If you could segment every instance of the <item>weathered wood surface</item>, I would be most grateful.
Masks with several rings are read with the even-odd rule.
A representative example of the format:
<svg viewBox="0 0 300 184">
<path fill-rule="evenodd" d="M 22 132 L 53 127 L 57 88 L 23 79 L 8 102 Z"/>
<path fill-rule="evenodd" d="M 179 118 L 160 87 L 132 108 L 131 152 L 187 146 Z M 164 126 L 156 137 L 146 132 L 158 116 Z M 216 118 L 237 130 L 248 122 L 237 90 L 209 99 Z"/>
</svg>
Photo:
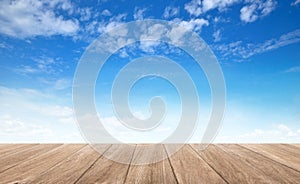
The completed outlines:
<svg viewBox="0 0 300 184">
<path fill-rule="evenodd" d="M 208 146 L 205 150 L 202 150 L 203 146 L 195 144 L 189 145 L 184 145 L 179 151 L 174 154 L 171 152 L 179 146 L 177 145 L 136 145 L 127 146 L 121 145 L 98 145 L 104 153 L 101 155 L 88 145 L 80 144 L 2 144 L 0 147 L 0 183 L 115 183 L 299 183 L 300 179 L 300 144 L 216 144 Z M 131 164 L 118 163 L 108 158 L 113 157 Z M 135 165 L 141 162 L 151 162 L 151 164 L 145 165 Z M 157 161 L 157 158 L 166 157 L 166 159 Z"/>
</svg>

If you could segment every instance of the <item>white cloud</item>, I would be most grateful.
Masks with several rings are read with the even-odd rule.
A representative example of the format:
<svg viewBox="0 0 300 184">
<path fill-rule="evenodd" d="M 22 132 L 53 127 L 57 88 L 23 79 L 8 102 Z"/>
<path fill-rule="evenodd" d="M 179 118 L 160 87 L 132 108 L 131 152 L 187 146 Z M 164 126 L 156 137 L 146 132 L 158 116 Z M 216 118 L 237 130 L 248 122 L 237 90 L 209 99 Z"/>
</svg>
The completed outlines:
<svg viewBox="0 0 300 184">
<path fill-rule="evenodd" d="M 62 118 L 73 116 L 73 111 L 71 107 L 67 106 L 59 105 L 45 104 L 44 101 L 47 102 L 52 102 L 54 101 L 56 97 L 54 96 L 48 96 L 41 92 L 33 89 L 12 89 L 4 87 L 0 87 L 0 97 L 2 104 L 3 112 L 10 110 L 11 110 L 12 113 L 14 110 L 26 111 L 30 111 L 36 114 L 43 115 L 51 117 L 55 117 Z M 14 108 L 13 106 L 18 106 Z"/>
<path fill-rule="evenodd" d="M 141 8 L 135 7 L 133 15 L 134 20 L 143 20 L 144 18 L 144 14 L 147 9 L 145 8 Z"/>
<path fill-rule="evenodd" d="M 126 49 L 127 48 L 121 48 L 120 50 L 120 54 L 118 55 L 122 58 L 126 58 L 130 56 L 129 55 Z"/>
<path fill-rule="evenodd" d="M 0 143 L 84 143 L 84 141 L 80 135 L 79 131 L 73 131 L 67 132 L 62 134 L 49 125 L 46 125 L 42 123 L 33 123 L 29 121 L 24 121 L 17 118 L 6 115 L 7 116 L 0 116 Z M 70 121 L 67 121 L 63 123 L 70 123 Z M 67 124 L 63 125 L 66 126 Z"/>
<path fill-rule="evenodd" d="M 283 124 L 279 124 L 277 127 L 280 131 L 285 132 L 290 132 L 291 131 L 290 128 L 287 127 L 287 126 Z"/>
<path fill-rule="evenodd" d="M 72 80 L 67 78 L 62 78 L 57 80 L 56 80 L 53 87 L 54 87 L 55 90 L 61 90 L 65 89 L 70 88 L 72 84 Z"/>
<path fill-rule="evenodd" d="M 173 7 L 169 6 L 165 8 L 163 16 L 165 18 L 170 18 L 175 16 L 178 15 L 180 10 L 179 7 Z"/>
<path fill-rule="evenodd" d="M 101 15 L 106 16 L 111 16 L 113 14 L 107 9 L 106 9 L 102 11 Z"/>
<path fill-rule="evenodd" d="M 191 42 L 193 41 L 188 42 L 187 43 L 185 39 L 183 39 L 187 32 L 188 31 L 193 31 L 199 33 L 200 33 L 203 26 L 208 26 L 209 24 L 210 23 L 206 20 L 202 18 L 192 19 L 187 21 L 176 18 L 171 21 L 176 25 L 171 28 L 166 34 L 172 41 L 172 42 L 177 44 L 178 45 L 186 44 L 190 44 L 190 46 L 195 48 L 196 49 L 200 49 L 202 48 L 200 44 L 199 46 L 199 43 Z M 180 26 L 176 26 L 177 23 Z"/>
<path fill-rule="evenodd" d="M 267 15 L 272 12 L 275 8 L 277 3 L 273 0 L 264 0 L 260 1 L 254 0 L 245 0 L 245 6 L 242 7 L 240 11 L 240 17 L 242 21 L 247 22 L 252 22 L 256 20 L 260 17 L 263 17 Z M 229 7 L 237 3 L 242 2 L 241 0 L 193 0 L 188 3 L 185 4 L 185 10 L 190 14 L 196 16 L 198 16 L 207 12 L 214 9 L 218 9 L 218 11 L 223 11 L 227 9 Z"/>
<path fill-rule="evenodd" d="M 287 125 L 282 124 L 278 124 L 277 126 L 272 129 L 268 130 L 256 129 L 252 132 L 239 135 L 225 136 L 217 136 L 217 137 L 215 142 L 230 143 L 282 143 L 298 143 L 300 140 L 300 131 L 294 131 L 290 129 Z"/>
<path fill-rule="evenodd" d="M 31 0 L 15 1 L 3 0 L 0 5 L 0 26 L 0 33 L 14 37 L 21 38 L 40 36 L 63 35 L 75 35 L 79 28 L 78 21 L 74 19 L 68 19 L 58 14 L 56 10 L 63 11 L 69 14 L 73 12 L 72 4 L 67 1 L 59 0 L 55 1 L 47 0 L 43 1 L 39 0 Z"/>
<path fill-rule="evenodd" d="M 254 13 L 257 7 L 255 4 L 251 4 L 253 5 L 245 6 L 240 10 L 241 15 L 240 13 L 240 16 L 241 20 L 247 22 L 252 22 L 254 21 L 259 17 Z"/>
<path fill-rule="evenodd" d="M 15 69 L 16 72 L 22 74 L 30 74 L 39 73 L 40 71 L 38 69 L 31 66 L 25 65 L 21 66 L 19 68 Z"/>
<path fill-rule="evenodd" d="M 220 12 L 221 11 L 234 4 L 240 1 L 241 0 L 193 0 L 190 2 L 185 4 L 185 7 L 184 7 L 187 12 L 192 15 L 197 16 L 206 12 L 217 8 Z"/>
<path fill-rule="evenodd" d="M 80 12 L 80 21 L 86 21 L 90 20 L 92 13 L 91 8 L 83 8 L 79 10 Z"/>
<path fill-rule="evenodd" d="M 214 42 L 219 42 L 221 39 L 221 34 L 220 30 L 218 30 L 213 33 Z"/>
<path fill-rule="evenodd" d="M 62 72 L 61 65 L 61 60 L 58 58 L 55 59 L 50 57 L 42 56 L 40 57 L 31 59 L 34 61 L 34 64 L 30 65 L 22 65 L 15 69 L 16 72 L 20 74 L 41 74 L 39 73 L 48 74 L 57 74 L 61 72 Z M 59 68 L 61 69 L 58 69 Z"/>
<path fill-rule="evenodd" d="M 32 106 L 32 110 L 33 110 L 40 113 L 44 115 L 55 117 L 64 118 L 68 118 L 73 116 L 73 109 L 67 106 L 53 105 L 43 105 L 43 107 L 42 107 L 39 105 L 34 105 Z"/>
<path fill-rule="evenodd" d="M 127 14 L 124 14 L 124 13 L 113 16 L 109 10 L 105 9 L 106 10 L 103 10 L 101 14 L 104 16 L 106 16 L 110 18 L 108 20 L 100 19 L 100 21 L 94 19 L 90 19 L 86 24 L 82 24 L 82 26 L 79 32 L 76 36 L 77 39 L 82 39 L 87 41 L 90 42 L 94 41 L 98 36 L 104 32 L 106 32 L 124 23 L 127 17 Z M 94 16 L 94 18 L 96 17 L 98 16 Z"/>
<path fill-rule="evenodd" d="M 178 23 L 178 24 L 186 29 L 197 32 L 200 32 L 203 26 L 208 26 L 209 24 L 210 23 L 206 20 L 202 18 L 195 18 L 197 19 L 192 19 L 188 21 L 183 20 L 179 21 L 178 20 L 174 20 L 174 22 Z"/>
<path fill-rule="evenodd" d="M 284 71 L 284 73 L 291 73 L 296 72 L 300 72 L 300 66 L 294 66 L 296 67 L 292 67 Z"/>
<path fill-rule="evenodd" d="M 14 47 L 4 42 L 1 43 L 0 44 L 0 48 L 5 49 L 11 49 Z"/>
<path fill-rule="evenodd" d="M 163 123 L 154 129 L 150 131 L 136 131 L 125 127 L 120 120 L 113 116 L 111 117 L 106 117 L 100 118 L 101 123 L 102 123 L 107 131 L 115 138 L 125 143 L 158 143 L 165 139 L 175 130 L 176 126 L 172 125 L 168 126 Z M 143 118 L 145 118 L 145 116 L 140 114 L 139 116 Z M 134 112 L 135 115 L 139 114 L 138 112 Z"/>
<path fill-rule="evenodd" d="M 100 22 L 94 21 L 89 25 L 87 25 L 92 27 L 88 28 L 94 32 L 101 33 L 102 33 L 110 30 L 122 24 L 125 20 L 127 16 L 127 14 L 120 14 L 115 16 L 114 16 L 109 19 L 109 21 L 104 21 Z"/>
<path fill-rule="evenodd" d="M 264 41 L 266 42 L 253 44 L 254 43 L 248 43 L 246 44 L 241 41 L 238 41 L 226 44 L 217 45 L 213 46 L 216 50 L 220 52 L 224 57 L 229 56 L 227 55 L 236 56 L 245 59 L 257 54 L 260 54 L 268 51 L 273 50 L 292 44 L 300 42 L 300 29 L 299 29 L 297 30 L 296 30 L 280 36 L 279 38 L 275 39 L 276 38 Z"/>
<path fill-rule="evenodd" d="M 139 48 L 143 51 L 147 53 L 155 53 L 156 49 L 155 51 L 155 47 L 156 47 L 160 44 L 159 42 L 151 41 L 145 41 L 147 42 L 142 42 L 141 41 L 140 46 Z"/>
<path fill-rule="evenodd" d="M 245 22 L 253 22 L 257 20 L 258 18 L 266 16 L 272 12 L 275 8 L 277 3 L 273 0 L 265 0 L 261 1 L 251 0 L 246 0 L 247 5 L 243 7 L 242 8 L 240 11 L 240 19 Z"/>
<path fill-rule="evenodd" d="M 295 2 L 292 2 L 291 5 L 294 6 L 295 6 L 300 3 L 300 0 L 295 0 Z"/>
<path fill-rule="evenodd" d="M 214 17 L 213 20 L 215 23 L 228 23 L 232 21 L 228 18 L 226 18 L 222 16 L 223 17 L 220 16 L 216 16 L 218 17 Z"/>
<path fill-rule="evenodd" d="M 79 134 L 75 121 L 73 111 L 70 106 L 61 104 L 62 99 L 54 95 L 50 95 L 33 89 L 13 89 L 0 86 L 0 99 L 1 103 L 0 110 L 0 142 L 65 142 L 65 136 L 75 134 Z M 73 139 L 74 142 L 83 142 L 79 137 Z M 72 141 L 68 138 L 68 142 Z"/>
<path fill-rule="evenodd" d="M 117 21 L 113 21 L 111 22 L 102 22 L 99 24 L 98 25 L 98 30 L 97 28 L 98 33 L 101 33 L 109 31 L 118 26 L 122 24 L 122 23 Z"/>
<path fill-rule="evenodd" d="M 36 77 L 38 81 L 45 85 L 44 89 L 47 90 L 51 91 L 55 91 L 57 92 L 61 90 L 70 90 L 70 89 L 72 86 L 72 79 L 70 78 L 58 78 L 50 76 L 42 77 L 38 76 Z"/>
<path fill-rule="evenodd" d="M 53 137 L 54 133 L 49 127 L 35 124 L 21 121 L 22 120 L 15 119 L 9 116 L 3 116 L 1 117 L 0 118 L 0 135 L 3 136 L 10 136 L 12 135 L 21 138 L 26 139 L 29 137 L 33 137 L 31 138 L 36 139 L 36 137 L 43 138 L 48 138 Z"/>
</svg>

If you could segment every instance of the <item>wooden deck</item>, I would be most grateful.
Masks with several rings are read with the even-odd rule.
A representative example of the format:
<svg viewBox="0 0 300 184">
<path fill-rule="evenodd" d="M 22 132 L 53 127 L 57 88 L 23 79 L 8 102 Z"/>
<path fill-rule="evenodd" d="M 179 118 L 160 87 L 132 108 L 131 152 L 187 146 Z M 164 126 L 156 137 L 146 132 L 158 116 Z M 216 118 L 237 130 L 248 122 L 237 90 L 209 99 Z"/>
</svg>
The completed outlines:
<svg viewBox="0 0 300 184">
<path fill-rule="evenodd" d="M 211 145 L 204 151 L 200 151 L 200 145 L 186 145 L 179 151 L 171 157 L 159 162 L 148 165 L 133 165 L 121 164 L 110 160 L 100 155 L 92 149 L 89 145 L 77 144 L 33 144 L 29 145 L 23 144 L 2 144 L 0 147 L 0 183 L 91 183 L 273 183 L 300 183 L 300 145 L 276 144 L 219 144 Z M 138 146 L 133 150 L 119 156 L 137 159 L 144 154 L 142 148 Z M 116 145 L 102 145 L 107 147 L 106 151 L 110 154 L 117 154 L 120 147 Z M 161 150 L 155 151 L 163 151 L 166 155 L 173 145 L 161 146 Z"/>
</svg>

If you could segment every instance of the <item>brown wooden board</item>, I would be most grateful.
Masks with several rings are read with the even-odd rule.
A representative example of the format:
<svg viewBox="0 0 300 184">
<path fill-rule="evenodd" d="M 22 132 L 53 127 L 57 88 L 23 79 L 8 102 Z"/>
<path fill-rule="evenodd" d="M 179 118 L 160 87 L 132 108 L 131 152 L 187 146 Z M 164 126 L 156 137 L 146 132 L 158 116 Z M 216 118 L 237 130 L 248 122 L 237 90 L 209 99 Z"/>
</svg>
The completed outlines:
<svg viewBox="0 0 300 184">
<path fill-rule="evenodd" d="M 66 158 L 80 149 L 86 145 L 81 144 L 79 145 L 73 144 L 71 145 L 63 145 L 55 148 L 45 153 L 28 160 L 25 161 L 12 168 L 0 173 L 0 179 L 1 177 L 0 183 L 28 183 L 41 174 L 45 172 L 52 167 L 66 159 Z"/>
<path fill-rule="evenodd" d="M 175 175 L 177 179 L 178 183 L 227 183 L 204 161 L 190 146 L 186 145 L 170 157 L 170 162 L 174 171 Z M 168 155 L 174 148 L 175 150 L 177 145 L 165 145 L 166 151 L 167 149 Z"/>
<path fill-rule="evenodd" d="M 294 169 L 298 171 L 300 171 L 300 159 L 299 152 L 292 152 L 292 151 L 282 147 L 281 145 L 269 144 L 245 144 L 241 145 L 259 154 L 263 155 L 272 159 L 275 161 Z"/>
<path fill-rule="evenodd" d="M 131 164 L 127 177 L 126 183 L 168 183 L 166 184 L 172 183 L 176 183 L 176 179 L 173 172 L 168 158 L 167 159 L 167 154 L 163 146 L 159 144 L 157 145 L 139 145 L 137 146 L 134 154 L 132 163 L 151 163 L 146 165 L 135 165 Z M 157 160 L 160 158 L 166 158 L 163 160 Z"/>
<path fill-rule="evenodd" d="M 131 160 L 134 152 L 134 146 L 130 148 L 126 146 L 122 145 L 113 145 L 104 153 L 105 155 L 106 156 L 101 156 L 92 166 L 83 176 L 79 178 L 79 180 L 75 183 L 80 183 L 84 184 L 89 183 L 123 183 L 125 182 L 129 167 L 129 164 L 124 164 L 116 162 L 110 159 L 106 158 L 109 154 L 111 158 L 122 158 L 125 160 Z"/>
</svg>

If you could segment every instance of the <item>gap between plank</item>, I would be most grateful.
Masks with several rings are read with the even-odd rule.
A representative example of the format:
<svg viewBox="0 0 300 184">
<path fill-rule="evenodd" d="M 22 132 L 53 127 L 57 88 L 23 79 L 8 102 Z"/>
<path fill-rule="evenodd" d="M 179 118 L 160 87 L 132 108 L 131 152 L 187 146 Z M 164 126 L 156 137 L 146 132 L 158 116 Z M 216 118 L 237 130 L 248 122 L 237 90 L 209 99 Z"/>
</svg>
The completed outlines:
<svg viewBox="0 0 300 184">
<path fill-rule="evenodd" d="M 71 156 L 72 156 L 87 146 L 88 145 L 84 145 L 83 147 L 71 154 L 65 157 L 63 158 L 65 159 L 61 159 L 63 160 L 57 162 L 56 164 L 49 168 L 48 169 L 48 170 L 40 173 L 39 175 L 41 175 L 45 173 L 50 172 L 48 171 L 60 164 L 62 161 Z M 67 144 L 64 144 L 54 149 L 58 149 L 58 148 L 63 146 Z"/>
<path fill-rule="evenodd" d="M 111 145 L 96 159 L 83 173 L 82 173 L 74 183 L 74 184 L 78 183 L 78 182 L 88 171 L 88 170 L 92 168 L 99 159 L 103 157 L 103 156 L 108 150 L 109 149 L 113 146 Z"/>
<path fill-rule="evenodd" d="M 132 155 L 132 157 L 129 164 L 128 165 L 128 169 L 127 169 L 124 181 L 124 184 L 125 184 L 127 179 L 130 167 L 135 153 L 137 146 L 136 144 L 133 152 Z"/>
<path fill-rule="evenodd" d="M 201 156 L 197 150 L 195 150 L 195 148 L 189 144 L 187 145 L 190 146 L 193 151 L 196 152 L 196 153 L 204 162 L 208 164 L 208 166 L 216 172 L 227 184 L 229 184 L 229 183 L 216 169 L 212 166 Z"/>
<path fill-rule="evenodd" d="M 287 165 L 277 161 L 272 158 L 270 158 L 270 157 L 259 152 L 253 150 L 249 148 L 248 148 L 245 146 L 238 144 L 237 145 L 239 146 L 250 151 L 260 155 L 266 158 L 275 163 L 277 163 L 285 167 L 287 167 L 299 173 L 300 173 L 300 171 Z"/>
<path fill-rule="evenodd" d="M 170 157 L 168 153 L 164 144 L 163 145 L 164 149 L 167 155 L 168 160 L 173 174 L 177 184 L 179 184 L 179 182 L 175 173 L 173 166 L 171 162 Z"/>
<path fill-rule="evenodd" d="M 23 163 L 31 160 L 35 158 L 36 157 L 31 156 L 30 157 L 23 160 L 18 163 L 17 163 L 14 165 L 13 165 L 10 167 L 0 172 L 0 174 L 6 171 L 19 165 Z M 31 147 L 26 148 L 23 150 L 18 151 L 15 153 L 13 153 L 7 156 L 9 156 L 14 154 L 18 154 L 23 151 L 27 151 L 31 149 L 33 149 L 33 147 L 37 147 L 42 145 L 40 144 L 33 144 L 33 146 Z M 54 149 L 49 150 L 44 153 L 41 154 L 45 154 L 53 150 L 58 148 L 64 144 L 58 144 L 58 146 L 53 148 Z M 37 156 L 39 156 L 38 154 Z"/>
</svg>

